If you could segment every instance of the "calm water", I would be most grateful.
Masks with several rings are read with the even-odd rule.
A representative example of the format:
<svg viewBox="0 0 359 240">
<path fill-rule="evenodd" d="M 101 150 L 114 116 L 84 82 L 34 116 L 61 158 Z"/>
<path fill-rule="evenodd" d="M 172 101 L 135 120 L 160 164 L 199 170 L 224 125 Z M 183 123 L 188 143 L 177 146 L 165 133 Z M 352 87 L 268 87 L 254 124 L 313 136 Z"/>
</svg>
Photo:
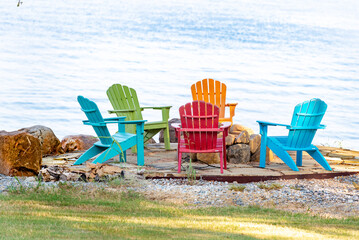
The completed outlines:
<svg viewBox="0 0 359 240">
<path fill-rule="evenodd" d="M 237 0 L 211 1 L 156 1 L 116 1 L 96 0 L 88 1 L 76 0 L 51 1 L 39 0 L 35 1 L 25 0 L 21 7 L 16 7 L 17 0 L 0 2 L 0 129 L 11 131 L 38 124 L 50 127 L 60 139 L 69 134 L 94 134 L 90 126 L 83 126 L 81 121 L 84 117 L 76 100 L 77 95 L 82 95 L 96 101 L 104 116 L 109 117 L 106 110 L 112 109 L 105 92 L 112 83 L 120 83 L 136 88 L 142 106 L 172 105 L 171 118 L 177 117 L 179 106 L 191 100 L 190 84 L 207 77 L 224 81 L 229 89 L 227 102 L 238 102 L 235 121 L 259 131 L 255 120 L 264 120 L 289 123 L 295 104 L 317 96 L 327 102 L 328 109 L 323 121 L 328 127 L 317 134 L 315 144 L 338 144 L 359 150 L 359 0 L 278 1 L 241 1 Z M 148 111 L 143 115 L 151 121 L 159 117 L 158 112 Z M 269 133 L 282 133 L 273 127 Z"/>
</svg>

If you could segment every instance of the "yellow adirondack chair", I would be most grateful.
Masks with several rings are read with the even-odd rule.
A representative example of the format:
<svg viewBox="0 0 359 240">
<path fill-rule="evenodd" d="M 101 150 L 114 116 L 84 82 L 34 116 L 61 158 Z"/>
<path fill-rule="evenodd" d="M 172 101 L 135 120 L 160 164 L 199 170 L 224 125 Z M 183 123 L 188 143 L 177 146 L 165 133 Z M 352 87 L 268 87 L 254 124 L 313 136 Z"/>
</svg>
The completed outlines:
<svg viewBox="0 0 359 240">
<path fill-rule="evenodd" d="M 220 122 L 231 122 L 233 125 L 233 117 L 235 114 L 235 108 L 238 103 L 226 103 L 226 92 L 227 88 L 225 84 L 213 79 L 204 79 L 201 81 L 199 81 L 191 86 L 192 95 L 193 101 L 200 100 L 214 104 L 220 108 L 219 119 Z M 225 118 L 225 107 L 229 107 L 229 112 L 230 116 Z"/>
</svg>

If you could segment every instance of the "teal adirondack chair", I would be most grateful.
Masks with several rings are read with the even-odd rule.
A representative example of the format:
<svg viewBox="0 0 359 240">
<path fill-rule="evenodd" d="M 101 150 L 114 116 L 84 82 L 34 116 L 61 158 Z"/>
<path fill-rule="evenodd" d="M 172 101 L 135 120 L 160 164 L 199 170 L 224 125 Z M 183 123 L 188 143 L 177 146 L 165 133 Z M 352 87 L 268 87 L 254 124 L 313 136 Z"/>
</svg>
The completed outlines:
<svg viewBox="0 0 359 240">
<path fill-rule="evenodd" d="M 311 143 L 316 133 L 317 129 L 324 129 L 325 125 L 320 124 L 321 121 L 327 109 L 327 104 L 321 100 L 315 98 L 297 105 L 294 109 L 292 120 L 290 125 L 266 122 L 264 121 L 258 121 L 260 128 L 260 132 L 262 136 L 261 140 L 260 159 L 260 167 L 264 168 L 266 161 L 266 150 L 268 146 L 276 155 L 294 171 L 298 171 L 297 166 L 302 166 L 302 151 L 305 151 L 324 168 L 330 171 L 332 170 L 328 163 L 316 146 Z M 289 131 L 288 136 L 267 136 L 268 126 L 285 126 Z M 296 164 L 290 156 L 287 151 L 296 151 L 297 155 Z"/>
<path fill-rule="evenodd" d="M 129 121 L 125 121 L 125 117 L 103 118 L 96 104 L 83 96 L 78 96 L 77 100 L 81 106 L 81 110 L 85 113 L 88 119 L 82 122 L 86 125 L 91 125 L 98 136 L 99 140 L 78 159 L 73 165 L 79 165 L 93 157 L 100 154 L 92 163 L 102 163 L 120 154 L 126 161 L 126 150 L 136 145 L 138 149 L 137 154 L 137 164 L 142 166 L 144 163 L 144 149 L 143 134 L 144 122 L 147 120 Z M 118 132 L 111 136 L 106 124 L 111 123 L 118 123 Z M 125 132 L 125 127 L 128 123 L 136 126 L 137 134 L 133 134 Z"/>
<path fill-rule="evenodd" d="M 120 84 L 113 84 L 106 92 L 109 99 L 114 109 L 107 112 L 111 113 L 115 113 L 119 116 L 126 116 L 126 120 L 143 120 L 142 113 L 143 109 L 147 109 L 162 110 L 162 121 L 150 122 L 145 123 L 144 128 L 144 142 L 146 142 L 163 129 L 164 131 L 164 135 L 165 149 L 170 150 L 169 126 L 168 125 L 169 113 L 171 106 L 155 107 L 140 107 L 136 92 L 134 89 Z M 135 133 L 136 129 L 132 126 L 126 126 L 126 132 Z M 131 151 L 136 152 L 135 146 Z"/>
</svg>

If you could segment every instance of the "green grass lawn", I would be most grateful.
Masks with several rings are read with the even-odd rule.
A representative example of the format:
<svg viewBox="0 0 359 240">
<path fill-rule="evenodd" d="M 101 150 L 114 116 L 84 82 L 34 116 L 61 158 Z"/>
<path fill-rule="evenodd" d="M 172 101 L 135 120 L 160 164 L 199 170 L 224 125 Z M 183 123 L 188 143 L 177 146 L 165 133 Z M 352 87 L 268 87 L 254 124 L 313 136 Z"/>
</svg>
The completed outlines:
<svg viewBox="0 0 359 240">
<path fill-rule="evenodd" d="M 14 191 L 7 195 L 0 195 L 0 239 L 359 239 L 359 218 L 339 219 L 328 219 L 301 214 L 293 214 L 281 211 L 251 207 L 235 207 L 190 209 L 186 207 L 147 200 L 133 192 L 122 193 L 103 190 L 84 191 L 80 188 L 63 184 L 59 189 L 47 191 L 39 189 Z"/>
</svg>

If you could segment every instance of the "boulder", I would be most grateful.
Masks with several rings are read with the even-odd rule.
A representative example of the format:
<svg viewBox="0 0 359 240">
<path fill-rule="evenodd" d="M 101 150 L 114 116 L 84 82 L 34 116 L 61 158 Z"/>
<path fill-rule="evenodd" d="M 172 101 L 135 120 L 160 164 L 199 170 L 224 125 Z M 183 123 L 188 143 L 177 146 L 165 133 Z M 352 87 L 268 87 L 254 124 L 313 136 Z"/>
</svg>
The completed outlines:
<svg viewBox="0 0 359 240">
<path fill-rule="evenodd" d="M 242 143 L 244 144 L 248 144 L 250 141 L 250 137 L 249 133 L 245 130 L 244 130 L 240 132 L 236 138 L 234 142 L 234 143 L 238 144 Z"/>
<path fill-rule="evenodd" d="M 196 153 L 196 159 L 206 163 L 209 164 L 213 164 L 220 163 L 220 158 L 219 153 Z"/>
<path fill-rule="evenodd" d="M 228 161 L 231 163 L 235 163 L 235 164 L 239 163 L 243 163 L 245 164 L 249 162 L 251 154 L 250 153 L 250 149 L 249 145 L 245 144 L 235 144 L 233 145 L 228 147 L 227 153 Z"/>
<path fill-rule="evenodd" d="M 37 175 L 40 170 L 42 161 L 41 151 L 41 147 L 39 139 L 23 131 L 16 131 L 12 132 L 0 131 L 0 173 L 3 174 L 13 176 L 33 176 Z"/>
<path fill-rule="evenodd" d="M 192 161 L 196 161 L 197 159 L 197 153 L 182 153 L 182 159 L 189 159 L 187 160 L 191 159 Z"/>
<path fill-rule="evenodd" d="M 236 137 L 237 136 L 233 134 L 229 134 L 226 138 L 225 140 L 226 144 L 226 146 L 229 146 L 234 144 Z"/>
<path fill-rule="evenodd" d="M 260 160 L 260 147 L 258 147 L 256 151 L 251 155 L 250 160 L 252 162 L 259 162 Z M 266 157 L 266 163 L 270 163 L 273 159 L 274 155 L 273 157 L 273 153 L 267 146 Z"/>
<path fill-rule="evenodd" d="M 230 129 L 229 132 L 229 133 L 238 135 L 239 134 L 243 131 L 246 130 L 250 136 L 251 135 L 255 133 L 254 132 L 251 128 L 243 126 L 244 125 L 237 124 L 233 124 Z"/>
<path fill-rule="evenodd" d="M 168 125 L 169 123 L 169 128 L 170 142 L 173 143 L 177 143 L 177 141 L 178 141 L 175 133 L 175 129 L 170 125 L 173 123 L 181 123 L 180 119 L 178 118 L 174 118 L 170 120 L 169 119 Z M 164 135 L 163 130 L 160 131 L 159 142 L 162 143 L 164 142 Z"/>
<path fill-rule="evenodd" d="M 259 134 L 252 134 L 251 136 L 250 134 L 250 139 L 249 139 L 250 141 L 249 142 L 250 150 L 252 154 L 256 152 L 256 151 L 259 147 L 261 143 L 261 135 Z"/>
<path fill-rule="evenodd" d="M 69 136 L 65 136 L 63 140 L 61 142 L 62 149 L 66 152 L 79 151 L 83 151 L 88 149 L 93 146 L 93 144 L 99 140 L 98 138 L 91 135 L 67 135 Z"/>
<path fill-rule="evenodd" d="M 36 125 L 31 127 L 19 129 L 18 131 L 22 131 L 32 135 L 33 136 L 39 139 L 41 147 L 42 156 L 53 155 L 64 153 L 59 140 L 55 135 L 51 129 L 47 127 L 39 125 Z"/>
</svg>

